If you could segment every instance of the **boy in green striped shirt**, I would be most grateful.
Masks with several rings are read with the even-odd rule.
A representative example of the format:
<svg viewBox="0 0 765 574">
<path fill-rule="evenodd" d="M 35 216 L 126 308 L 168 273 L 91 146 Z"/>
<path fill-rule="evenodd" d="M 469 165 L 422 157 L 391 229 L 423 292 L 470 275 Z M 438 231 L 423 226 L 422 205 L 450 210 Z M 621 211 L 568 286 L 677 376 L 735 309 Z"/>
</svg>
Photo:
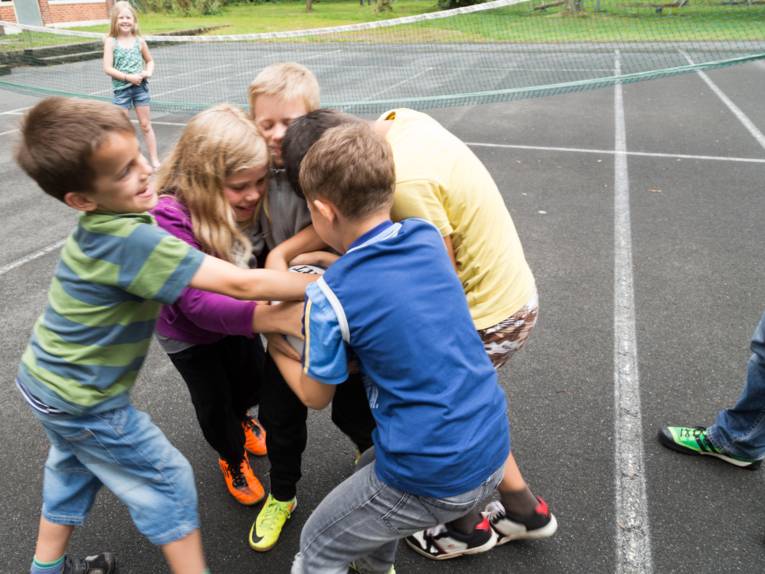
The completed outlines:
<svg viewBox="0 0 765 574">
<path fill-rule="evenodd" d="M 129 393 L 144 361 L 161 304 L 172 304 L 188 286 L 246 299 L 302 300 L 305 287 L 312 277 L 294 273 L 242 269 L 198 251 L 157 227 L 148 212 L 158 199 L 148 181 L 153 169 L 142 155 L 132 126 L 120 109 L 107 104 L 50 97 L 35 105 L 25 118 L 16 160 L 45 192 L 82 213 L 77 226 L 66 241 L 50 288 L 47 307 L 35 325 L 17 375 L 17 386 L 43 426 L 52 446 L 44 470 L 42 515 L 31 574 L 115 572 L 115 559 L 109 552 L 81 560 L 65 555 L 73 528 L 83 522 L 102 484 L 127 505 L 136 526 L 152 543 L 160 545 L 172 572 L 190 574 L 206 572 L 200 534 L 195 486 L 190 464 L 144 413 L 130 405 Z M 295 322 L 299 321 L 300 309 L 295 305 Z"/>
</svg>

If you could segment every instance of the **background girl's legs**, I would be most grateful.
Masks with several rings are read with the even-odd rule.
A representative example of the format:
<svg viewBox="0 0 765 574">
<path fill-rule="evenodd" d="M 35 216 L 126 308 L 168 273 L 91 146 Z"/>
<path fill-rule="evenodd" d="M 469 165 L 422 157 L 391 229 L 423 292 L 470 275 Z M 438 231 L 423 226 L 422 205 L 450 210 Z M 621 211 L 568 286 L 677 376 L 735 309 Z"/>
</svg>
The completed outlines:
<svg viewBox="0 0 765 574">
<path fill-rule="evenodd" d="M 146 144 L 150 162 L 155 169 L 159 168 L 160 162 L 158 154 L 156 137 L 150 119 L 150 106 L 135 106 L 136 113 Z"/>
</svg>

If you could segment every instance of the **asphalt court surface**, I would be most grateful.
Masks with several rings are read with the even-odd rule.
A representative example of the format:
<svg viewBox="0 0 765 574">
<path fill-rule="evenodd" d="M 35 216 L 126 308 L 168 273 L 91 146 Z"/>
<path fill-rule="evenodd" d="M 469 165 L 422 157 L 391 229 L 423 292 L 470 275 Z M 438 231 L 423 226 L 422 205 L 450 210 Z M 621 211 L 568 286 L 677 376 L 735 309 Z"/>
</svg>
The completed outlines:
<svg viewBox="0 0 765 574">
<path fill-rule="evenodd" d="M 760 62 L 706 73 L 737 111 L 733 112 L 698 74 L 623 86 L 623 108 L 612 88 L 502 104 L 435 110 L 429 112 L 472 147 L 494 175 L 510 209 L 539 286 L 541 319 L 528 345 L 500 375 L 509 394 L 514 452 L 533 490 L 547 499 L 561 526 L 554 539 L 506 545 L 483 555 L 440 563 L 426 561 L 402 546 L 396 565 L 397 572 L 588 573 L 705 573 L 762 571 L 765 563 L 764 484 L 762 472 L 741 471 L 720 462 L 681 456 L 660 447 L 654 437 L 661 424 L 708 424 L 719 409 L 733 403 L 743 385 L 750 335 L 765 308 L 761 245 L 765 172 L 765 107 L 765 65 Z M 0 395 L 0 429 L 5 442 L 0 452 L 3 561 L 0 572 L 25 572 L 33 553 L 47 440 L 12 384 L 32 324 L 41 311 L 56 258 L 54 247 L 72 227 L 75 216 L 36 189 L 12 162 L 13 132 L 1 135 L 0 176 L 3 180 L 0 274 L 4 344 L 0 349 L 3 389 Z M 194 466 L 206 552 L 212 572 L 288 572 L 303 522 L 326 493 L 352 471 L 352 445 L 333 427 L 326 412 L 312 413 L 297 510 L 276 548 L 265 555 L 250 551 L 245 538 L 258 509 L 238 507 L 225 491 L 214 454 L 200 434 L 185 387 L 162 351 L 154 347 L 133 394 L 135 404 L 147 412 Z M 615 477 L 624 469 L 614 450 L 621 410 L 615 407 L 615 320 L 620 302 L 613 271 L 625 252 L 614 241 L 624 230 L 613 197 L 626 184 L 629 197 L 631 268 L 634 291 L 634 323 L 640 426 L 630 442 L 642 455 L 645 496 L 641 524 L 648 553 L 631 559 L 620 545 L 628 529 L 614 502 L 623 494 Z M 124 573 L 165 573 L 160 552 L 139 536 L 125 510 L 109 492 L 100 494 L 87 523 L 72 539 L 73 554 L 115 551 Z M 20 115 L 7 112 L 30 105 L 36 99 L 0 91 L 0 133 L 15 129 Z M 166 153 L 188 117 L 156 114 L 154 126 L 162 149 Z M 617 154 L 619 125 L 624 125 L 626 155 Z M 266 477 L 267 462 L 256 460 L 256 474 Z"/>
</svg>

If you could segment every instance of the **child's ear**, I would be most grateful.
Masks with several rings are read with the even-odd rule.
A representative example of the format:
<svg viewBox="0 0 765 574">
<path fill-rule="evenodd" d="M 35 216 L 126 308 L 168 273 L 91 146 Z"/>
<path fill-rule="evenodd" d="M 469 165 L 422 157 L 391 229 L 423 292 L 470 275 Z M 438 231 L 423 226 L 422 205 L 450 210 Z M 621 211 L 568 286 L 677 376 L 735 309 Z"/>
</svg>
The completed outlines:
<svg viewBox="0 0 765 574">
<path fill-rule="evenodd" d="M 315 209 L 318 210 L 321 215 L 331 223 L 335 221 L 337 217 L 337 211 L 334 205 L 326 200 L 320 199 L 313 199 L 312 202 Z"/>
<path fill-rule="evenodd" d="M 97 207 L 97 203 L 90 198 L 87 194 L 80 192 L 67 192 L 63 198 L 66 205 L 74 209 L 85 212 L 94 211 Z"/>
</svg>

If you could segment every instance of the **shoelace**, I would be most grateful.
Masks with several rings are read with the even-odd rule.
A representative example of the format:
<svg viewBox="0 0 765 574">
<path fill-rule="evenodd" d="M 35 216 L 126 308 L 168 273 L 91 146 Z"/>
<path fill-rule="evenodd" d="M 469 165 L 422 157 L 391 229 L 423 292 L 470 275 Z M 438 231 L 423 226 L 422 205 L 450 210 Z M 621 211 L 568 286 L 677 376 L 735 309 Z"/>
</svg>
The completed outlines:
<svg viewBox="0 0 765 574">
<path fill-rule="evenodd" d="M 506 517 L 506 512 L 504 506 L 498 501 L 492 501 L 486 508 L 488 512 L 489 519 L 492 523 L 498 520 Z"/>
<path fill-rule="evenodd" d="M 240 468 L 234 467 L 228 464 L 227 465 L 227 470 L 232 479 L 232 484 L 237 488 L 243 488 L 249 486 L 246 479 Z"/>
<path fill-rule="evenodd" d="M 262 427 L 251 418 L 248 418 L 245 424 L 253 433 L 258 439 L 261 435 L 262 431 Z"/>
<path fill-rule="evenodd" d="M 444 524 L 440 524 L 429 528 L 425 530 L 425 536 L 429 538 L 434 538 L 448 530 Z"/>
<path fill-rule="evenodd" d="M 704 450 L 715 453 L 719 452 L 717 448 L 710 442 L 707 436 L 707 429 L 703 427 L 699 428 L 693 428 L 691 431 L 691 436 L 697 443 L 702 450 Z"/>
<path fill-rule="evenodd" d="M 268 504 L 263 513 L 263 519 L 261 523 L 264 528 L 269 528 L 276 524 L 280 516 L 288 517 L 289 513 L 288 507 L 290 503 L 284 504 Z"/>
</svg>

